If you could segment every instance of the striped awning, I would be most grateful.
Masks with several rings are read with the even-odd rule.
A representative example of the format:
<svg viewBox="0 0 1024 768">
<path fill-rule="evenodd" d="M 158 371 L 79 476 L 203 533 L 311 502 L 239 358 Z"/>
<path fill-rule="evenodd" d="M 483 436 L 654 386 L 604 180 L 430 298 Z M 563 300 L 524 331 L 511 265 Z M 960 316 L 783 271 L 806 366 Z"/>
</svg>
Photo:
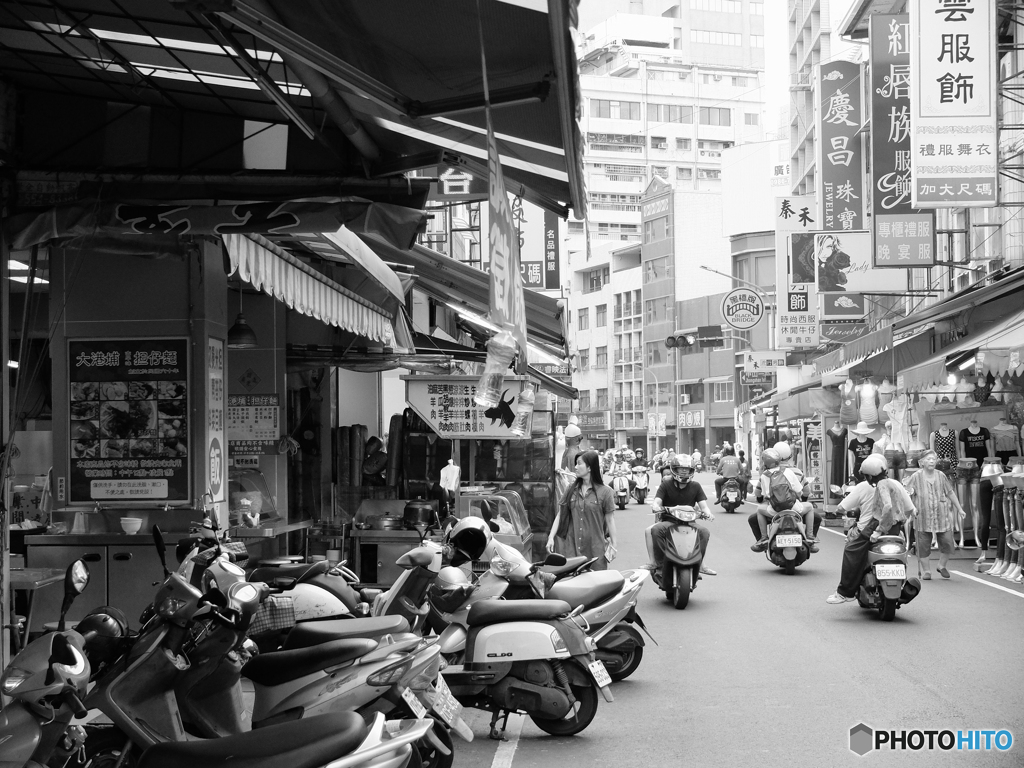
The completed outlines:
<svg viewBox="0 0 1024 768">
<path fill-rule="evenodd" d="M 892 326 L 886 326 L 847 343 L 838 349 L 815 359 L 813 364 L 816 375 L 820 376 L 836 370 L 858 364 L 869 357 L 878 353 L 893 348 L 893 331 Z"/>
<path fill-rule="evenodd" d="M 242 279 L 300 313 L 390 347 L 395 344 L 395 332 L 391 317 L 381 308 L 335 282 L 308 266 L 298 259 L 259 235 L 229 235 L 222 235 L 230 260 L 230 274 L 237 272 Z"/>
</svg>

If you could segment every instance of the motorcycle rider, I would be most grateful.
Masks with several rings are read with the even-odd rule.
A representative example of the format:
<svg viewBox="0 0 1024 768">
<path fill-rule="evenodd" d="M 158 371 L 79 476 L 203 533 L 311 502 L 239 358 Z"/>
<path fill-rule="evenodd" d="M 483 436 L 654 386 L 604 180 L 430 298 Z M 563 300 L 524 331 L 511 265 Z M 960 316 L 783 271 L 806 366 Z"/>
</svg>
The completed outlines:
<svg viewBox="0 0 1024 768">
<path fill-rule="evenodd" d="M 794 467 L 785 465 L 781 451 L 789 446 L 778 442 L 773 448 L 767 449 L 761 455 L 763 469 L 760 476 L 756 495 L 760 505 L 755 513 L 748 518 L 752 531 L 758 538 L 756 543 L 750 547 L 753 552 L 764 552 L 768 546 L 768 528 L 775 511 L 766 500 L 770 495 L 770 486 L 773 475 L 778 472 L 782 472 L 797 495 L 802 497 L 805 491 L 802 473 Z M 803 516 L 806 536 L 810 544 L 809 549 L 813 554 L 819 551 L 818 541 L 816 537 L 817 528 L 813 506 L 803 501 L 797 501 L 792 509 Z"/>
<path fill-rule="evenodd" d="M 716 469 L 718 476 L 715 481 L 716 493 L 716 504 L 721 504 L 722 500 L 722 490 L 723 486 L 728 479 L 738 479 L 740 473 L 741 467 L 739 459 L 734 454 L 731 446 L 724 449 L 722 458 L 719 461 Z"/>
<path fill-rule="evenodd" d="M 665 507 L 690 506 L 712 522 L 714 518 L 708 507 L 705 492 L 699 483 L 691 482 L 693 475 L 693 463 L 690 457 L 683 455 L 675 455 L 670 465 L 672 475 L 662 482 L 651 505 L 655 514 L 659 514 Z M 671 542 L 671 532 L 676 524 L 669 522 L 660 522 L 651 527 L 652 540 L 655 562 L 647 567 L 659 578 L 663 567 L 665 546 Z M 700 574 L 713 576 L 718 574 L 704 564 L 710 533 L 705 527 L 692 523 L 693 527 L 697 530 L 702 559 L 700 569 Z"/>
<path fill-rule="evenodd" d="M 692 465 L 693 471 L 701 471 L 702 467 L 702 455 L 699 449 L 695 448 L 691 455 Z"/>
<path fill-rule="evenodd" d="M 643 448 L 637 448 L 635 452 L 634 459 L 632 460 L 631 465 L 633 467 L 641 466 L 646 468 L 648 465 L 645 459 L 645 453 Z"/>
<path fill-rule="evenodd" d="M 859 509 L 860 514 L 857 524 L 850 530 L 844 550 L 840 581 L 835 593 L 829 596 L 825 602 L 832 604 L 839 604 L 854 600 L 863 574 L 867 565 L 870 545 L 883 535 L 897 535 L 902 525 L 903 516 L 917 514 L 912 499 L 900 483 L 886 479 L 887 461 L 883 455 L 873 454 L 865 458 L 859 470 L 865 479 L 856 485 L 849 495 L 840 502 L 839 509 L 842 514 Z"/>
</svg>

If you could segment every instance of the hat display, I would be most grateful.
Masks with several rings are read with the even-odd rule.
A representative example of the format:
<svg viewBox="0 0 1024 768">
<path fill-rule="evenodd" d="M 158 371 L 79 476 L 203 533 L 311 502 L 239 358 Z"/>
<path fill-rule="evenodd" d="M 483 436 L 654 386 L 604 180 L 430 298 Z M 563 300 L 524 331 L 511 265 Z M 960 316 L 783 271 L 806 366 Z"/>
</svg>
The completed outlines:
<svg viewBox="0 0 1024 768">
<path fill-rule="evenodd" d="M 859 421 L 856 427 L 852 428 L 850 431 L 856 434 L 865 435 L 869 434 L 875 430 L 869 427 L 865 421 Z"/>
</svg>

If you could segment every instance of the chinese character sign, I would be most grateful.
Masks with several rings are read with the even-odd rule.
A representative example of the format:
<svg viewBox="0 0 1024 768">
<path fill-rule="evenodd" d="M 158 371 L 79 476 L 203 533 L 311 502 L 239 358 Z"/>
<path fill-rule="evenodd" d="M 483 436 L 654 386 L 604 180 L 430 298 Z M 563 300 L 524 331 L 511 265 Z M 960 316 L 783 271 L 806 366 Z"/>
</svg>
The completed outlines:
<svg viewBox="0 0 1024 768">
<path fill-rule="evenodd" d="M 207 446 L 208 466 L 207 487 L 211 493 L 213 502 L 221 502 L 227 500 L 227 449 L 225 414 L 225 372 L 226 374 L 224 340 L 209 337 L 207 341 Z"/>
<path fill-rule="evenodd" d="M 829 230 L 855 230 L 865 228 L 865 199 L 862 141 L 858 133 L 864 121 L 862 68 L 860 64 L 844 61 L 833 61 L 821 65 L 816 85 L 818 98 L 817 185 L 816 189 L 820 206 L 821 220 L 818 228 Z"/>
<path fill-rule="evenodd" d="M 997 201 L 996 21 L 995 12 L 996 4 L 990 0 L 910 0 L 911 64 L 914 74 L 911 80 L 911 118 L 912 202 L 918 208 L 961 207 L 992 207 Z"/>
<path fill-rule="evenodd" d="M 69 502 L 78 503 L 98 500 L 127 502 L 148 500 L 185 501 L 189 500 L 189 457 L 193 442 L 190 435 L 188 392 L 188 339 L 148 339 L 99 339 L 68 342 L 69 420 Z"/>
<path fill-rule="evenodd" d="M 277 453 L 277 443 L 282 433 L 280 422 L 280 398 L 278 394 L 267 394 L 263 395 L 232 395 L 227 398 L 227 438 L 230 457 Z"/>
<path fill-rule="evenodd" d="M 515 417 L 516 402 L 525 382 L 524 377 L 505 376 L 496 406 L 485 408 L 475 403 L 478 385 L 477 377 L 439 376 L 417 376 L 406 378 L 407 387 L 406 392 L 409 406 L 442 438 L 517 439 L 511 430 Z"/>
<path fill-rule="evenodd" d="M 818 343 L 817 293 L 812 261 L 802 267 L 789 259 L 790 235 L 795 232 L 818 230 L 814 196 L 787 196 L 775 198 L 775 223 L 776 283 L 778 287 L 778 313 L 780 321 L 776 325 L 776 347 L 782 349 L 805 347 L 816 347 Z M 793 322 L 781 323 L 782 316 Z"/>
<path fill-rule="evenodd" d="M 557 215 L 549 211 L 544 211 L 544 287 L 549 290 L 556 290 L 560 288 L 559 234 L 559 223 Z"/>
<path fill-rule="evenodd" d="M 910 89 L 911 75 L 909 36 L 909 15 L 870 15 L 871 96 L 873 129 L 871 133 L 871 171 L 874 244 L 874 265 L 878 267 L 926 267 L 935 265 L 934 212 L 916 210 L 911 204 L 912 190 L 910 121 Z"/>
</svg>

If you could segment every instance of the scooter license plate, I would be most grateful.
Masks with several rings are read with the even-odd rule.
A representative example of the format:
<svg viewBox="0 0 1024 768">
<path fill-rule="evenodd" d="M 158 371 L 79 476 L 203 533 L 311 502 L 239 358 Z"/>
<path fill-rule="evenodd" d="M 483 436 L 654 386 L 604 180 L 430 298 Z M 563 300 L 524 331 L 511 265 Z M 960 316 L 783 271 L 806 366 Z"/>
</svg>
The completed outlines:
<svg viewBox="0 0 1024 768">
<path fill-rule="evenodd" d="M 731 492 L 727 492 L 726 497 L 729 502 L 735 502 L 738 498 L 738 494 L 730 491 Z"/>
<path fill-rule="evenodd" d="M 589 664 L 590 671 L 599 687 L 611 686 L 612 680 L 605 666 L 602 661 L 596 660 Z"/>
<path fill-rule="evenodd" d="M 775 540 L 775 545 L 777 548 L 792 547 L 800 547 L 802 544 L 802 537 L 798 534 L 794 534 L 790 535 L 778 535 Z"/>
<path fill-rule="evenodd" d="M 876 578 L 880 580 L 893 579 L 906 579 L 906 567 L 902 564 L 876 564 L 875 571 Z"/>
<path fill-rule="evenodd" d="M 457 701 L 444 680 L 443 676 L 439 674 L 435 686 L 436 691 L 432 709 L 440 716 L 443 721 L 451 727 L 454 727 L 456 721 L 461 717 L 461 713 L 463 709 L 462 705 Z"/>
<path fill-rule="evenodd" d="M 402 698 L 408 705 L 413 714 L 417 719 L 421 719 L 425 717 L 427 712 L 426 708 L 420 701 L 414 692 L 410 688 L 405 688 L 402 693 Z"/>
</svg>

